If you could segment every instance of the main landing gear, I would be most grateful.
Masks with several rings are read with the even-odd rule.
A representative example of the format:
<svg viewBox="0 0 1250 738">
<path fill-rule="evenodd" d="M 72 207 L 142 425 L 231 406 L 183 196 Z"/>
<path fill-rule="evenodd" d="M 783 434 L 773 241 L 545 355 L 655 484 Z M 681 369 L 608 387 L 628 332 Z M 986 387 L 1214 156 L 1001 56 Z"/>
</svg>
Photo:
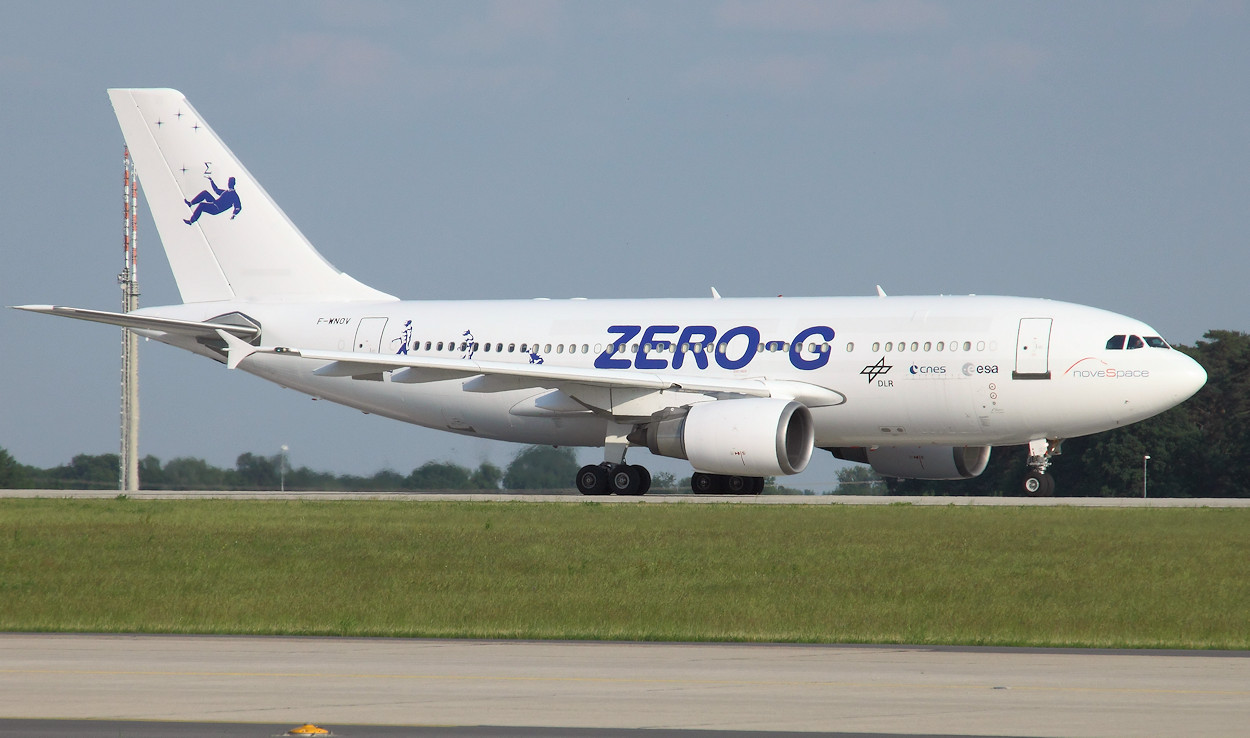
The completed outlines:
<svg viewBox="0 0 1250 738">
<path fill-rule="evenodd" d="M 598 465 L 588 465 L 581 468 L 577 474 L 576 483 L 577 488 L 583 495 L 605 495 L 609 494 L 628 495 L 644 495 L 651 487 L 651 475 L 646 468 L 638 465 L 620 464 L 605 462 Z"/>
<path fill-rule="evenodd" d="M 697 472 L 691 476 L 691 488 L 697 494 L 717 494 L 721 493 L 736 494 L 760 494 L 763 490 L 765 482 L 763 477 L 712 474 Z"/>
<path fill-rule="evenodd" d="M 625 455 L 630 444 L 629 435 L 634 429 L 633 425 L 609 422 L 605 439 L 604 461 L 600 464 L 584 466 L 578 471 L 575 482 L 578 491 L 585 495 L 644 495 L 649 489 L 652 481 L 650 473 L 644 466 L 626 464 Z M 764 487 L 764 477 L 710 474 L 696 471 L 691 478 L 692 491 L 697 494 L 760 494 Z"/>
<path fill-rule="evenodd" d="M 1061 453 L 1062 439 L 1052 440 L 1040 439 L 1029 442 L 1029 456 L 1027 462 L 1029 468 L 1024 477 L 1022 486 L 1024 494 L 1031 497 L 1046 497 L 1053 496 L 1055 491 L 1054 477 L 1045 474 L 1051 462 L 1051 457 Z"/>
</svg>

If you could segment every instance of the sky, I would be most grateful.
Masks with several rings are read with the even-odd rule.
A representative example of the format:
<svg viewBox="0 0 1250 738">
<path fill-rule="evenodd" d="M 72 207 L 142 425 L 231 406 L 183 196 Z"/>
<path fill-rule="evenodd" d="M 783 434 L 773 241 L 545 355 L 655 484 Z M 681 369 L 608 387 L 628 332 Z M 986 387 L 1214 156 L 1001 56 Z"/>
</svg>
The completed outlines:
<svg viewBox="0 0 1250 738">
<path fill-rule="evenodd" d="M 1146 321 L 1172 342 L 1193 344 L 1209 329 L 1250 330 L 1250 4 L 1243 0 L 1049 3 L 898 0 L 587 3 L 567 2 L 123 2 L 6 3 L 0 11 L 0 305 L 57 304 L 108 310 L 120 309 L 122 139 L 105 92 L 108 87 L 173 87 L 181 90 L 327 260 L 364 283 L 405 298 L 654 297 L 816 295 L 927 294 L 1000 294 L 1052 298 L 1100 307 Z M 141 452 L 164 460 L 189 455 L 229 468 L 243 452 L 274 454 L 286 444 L 293 465 L 340 473 L 407 472 L 429 460 L 506 465 L 521 446 L 426 430 L 321 402 L 161 344 L 140 347 Z M 51 467 L 79 453 L 116 453 L 119 444 L 120 336 L 115 328 L 0 309 L 0 444 L 23 463 Z M 181 302 L 146 210 L 139 234 L 142 307 Z M 820 453 L 793 486 L 826 487 L 837 465 Z M 683 476 L 689 466 L 634 450 L 629 460 Z"/>
</svg>

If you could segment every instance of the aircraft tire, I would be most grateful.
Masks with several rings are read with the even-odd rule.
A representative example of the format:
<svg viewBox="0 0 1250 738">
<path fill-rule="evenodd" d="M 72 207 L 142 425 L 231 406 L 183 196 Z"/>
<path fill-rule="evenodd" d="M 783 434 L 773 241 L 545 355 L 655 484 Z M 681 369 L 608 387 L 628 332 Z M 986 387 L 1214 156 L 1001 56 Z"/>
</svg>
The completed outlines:
<svg viewBox="0 0 1250 738">
<path fill-rule="evenodd" d="M 1026 496 L 1035 497 L 1052 496 L 1054 491 L 1054 483 L 1052 478 L 1037 470 L 1029 470 L 1023 479 L 1022 488 Z"/>
<path fill-rule="evenodd" d="M 749 488 L 752 484 L 750 478 L 734 475 L 726 477 L 725 483 L 726 491 L 731 494 L 747 494 Z"/>
<path fill-rule="evenodd" d="M 633 468 L 637 471 L 639 478 L 639 482 L 638 491 L 634 494 L 641 495 L 645 495 L 651 487 L 652 479 L 651 475 L 648 469 L 640 465 L 635 465 Z"/>
<path fill-rule="evenodd" d="M 608 485 L 612 493 L 619 495 L 634 495 L 639 494 L 641 479 L 636 466 L 622 464 L 614 467 L 608 474 Z"/>
<path fill-rule="evenodd" d="M 757 495 L 762 493 L 765 485 L 765 479 L 762 477 L 751 477 L 752 483 L 747 494 L 752 494 Z"/>
<path fill-rule="evenodd" d="M 580 469 L 575 480 L 578 491 L 585 495 L 604 495 L 608 493 L 608 473 L 603 467 L 595 465 L 587 465 Z"/>
<path fill-rule="evenodd" d="M 691 485 L 692 491 L 696 494 L 714 494 L 720 491 L 721 484 L 716 475 L 699 472 L 695 472 L 691 478 Z"/>
</svg>

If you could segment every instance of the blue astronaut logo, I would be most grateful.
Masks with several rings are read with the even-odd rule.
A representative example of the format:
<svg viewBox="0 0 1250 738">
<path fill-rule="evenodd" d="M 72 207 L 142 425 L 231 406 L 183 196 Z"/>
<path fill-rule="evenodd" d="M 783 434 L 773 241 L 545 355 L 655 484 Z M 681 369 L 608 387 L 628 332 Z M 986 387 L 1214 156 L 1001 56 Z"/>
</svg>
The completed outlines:
<svg viewBox="0 0 1250 738">
<path fill-rule="evenodd" d="M 544 364 L 543 357 L 539 354 L 536 349 L 529 352 L 529 364 Z"/>
<path fill-rule="evenodd" d="M 463 332 L 462 336 L 467 338 L 467 341 L 462 343 L 462 348 L 466 352 L 462 354 L 461 358 L 471 360 L 477 348 L 473 334 L 471 330 L 467 330 Z"/>
<path fill-rule="evenodd" d="M 190 218 L 183 221 L 187 224 L 193 224 L 204 214 L 217 215 L 232 209 L 231 221 L 241 212 L 241 202 L 235 189 L 236 177 L 229 177 L 226 190 L 218 187 L 210 175 L 208 179 L 213 192 L 206 190 L 202 191 L 190 200 L 183 200 L 186 205 L 194 210 Z"/>
<path fill-rule="evenodd" d="M 411 319 L 405 322 L 403 333 L 399 337 L 392 339 L 392 343 L 399 342 L 400 345 L 395 355 L 408 355 L 409 347 L 412 337 L 413 331 Z"/>
</svg>

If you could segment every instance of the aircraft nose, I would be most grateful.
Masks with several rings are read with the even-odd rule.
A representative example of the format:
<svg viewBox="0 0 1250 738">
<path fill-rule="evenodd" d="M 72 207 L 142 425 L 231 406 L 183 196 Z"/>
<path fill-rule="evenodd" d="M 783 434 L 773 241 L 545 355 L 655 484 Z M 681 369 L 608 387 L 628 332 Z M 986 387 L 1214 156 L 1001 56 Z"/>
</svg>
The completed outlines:
<svg viewBox="0 0 1250 738">
<path fill-rule="evenodd" d="M 1177 401 L 1183 401 L 1198 392 L 1207 382 L 1208 376 L 1205 370 L 1197 361 L 1186 355 L 1180 354 L 1183 358 L 1175 374 L 1175 385 L 1178 395 Z"/>
</svg>

